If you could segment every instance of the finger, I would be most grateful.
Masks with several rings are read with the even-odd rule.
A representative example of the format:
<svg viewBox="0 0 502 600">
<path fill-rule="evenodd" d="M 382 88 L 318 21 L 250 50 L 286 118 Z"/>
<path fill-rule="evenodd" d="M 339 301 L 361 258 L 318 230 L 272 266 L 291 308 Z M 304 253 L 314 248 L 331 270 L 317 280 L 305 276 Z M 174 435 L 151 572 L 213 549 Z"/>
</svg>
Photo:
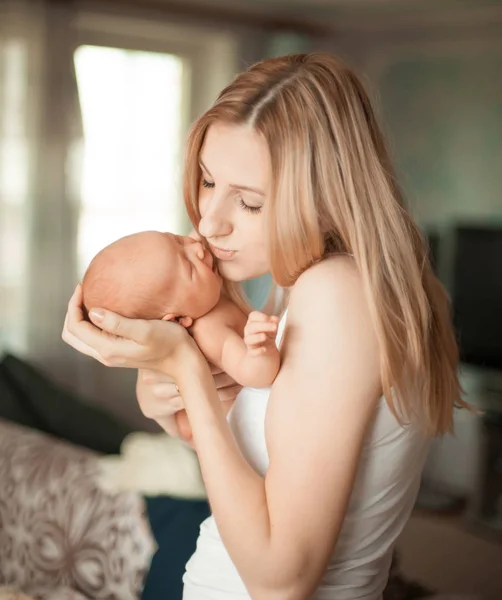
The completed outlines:
<svg viewBox="0 0 502 600">
<path fill-rule="evenodd" d="M 153 383 L 156 379 L 156 371 L 150 369 L 140 368 L 142 369 L 138 369 L 139 376 L 143 382 L 149 384 L 149 383 Z"/>
<path fill-rule="evenodd" d="M 241 391 L 242 387 L 236 384 L 230 387 L 224 388 L 218 390 L 218 395 L 221 402 L 226 402 L 235 400 L 240 391 Z"/>
<path fill-rule="evenodd" d="M 83 353 L 93 357 L 106 366 L 125 366 L 127 361 L 127 357 L 134 356 L 137 352 L 138 346 L 135 342 L 118 338 L 110 334 L 95 327 L 90 323 L 80 322 L 76 330 L 79 335 L 69 334 L 65 340 L 76 349 Z"/>
<path fill-rule="evenodd" d="M 89 317 L 93 323 L 81 322 L 77 324 L 79 339 L 96 350 L 102 361 L 109 366 L 126 366 L 129 359 L 133 359 L 137 362 L 142 350 L 142 346 L 147 343 L 152 326 L 151 322 L 145 320 L 129 319 L 107 310 L 94 308 L 89 311 Z"/>
<path fill-rule="evenodd" d="M 153 419 L 166 418 L 170 417 L 180 410 L 185 408 L 184 405 L 179 396 L 177 398 L 171 399 L 158 398 L 154 396 L 138 396 L 138 404 L 143 414 L 148 418 Z"/>
<path fill-rule="evenodd" d="M 249 335 L 245 337 L 245 342 L 248 347 L 254 347 L 262 344 L 267 341 L 267 335 L 264 333 L 256 333 L 258 334 Z"/>
<path fill-rule="evenodd" d="M 176 409 L 183 408 L 184 406 L 183 400 L 176 389 L 175 384 L 169 384 L 161 383 L 159 384 L 154 384 L 151 388 L 151 393 L 156 399 L 161 401 L 170 407 L 175 407 Z"/>
<path fill-rule="evenodd" d="M 247 325 L 245 329 L 245 335 L 251 335 L 257 333 L 275 333 L 277 330 L 277 323 L 252 322 Z"/>
<path fill-rule="evenodd" d="M 249 314 L 248 319 L 248 321 L 259 322 L 265 322 L 269 321 L 270 317 L 266 314 L 262 312 L 258 311 L 253 311 Z"/>
<path fill-rule="evenodd" d="M 74 337 L 88 345 L 90 348 L 95 349 L 95 342 L 101 338 L 103 333 L 93 324 L 85 320 L 82 308 L 82 295 L 81 286 L 78 285 L 70 299 L 68 305 L 68 309 L 65 321 L 65 329 Z"/>
<path fill-rule="evenodd" d="M 79 352 L 85 355 L 93 358 L 101 362 L 102 362 L 101 357 L 96 351 L 85 343 L 80 340 L 76 337 L 69 333 L 63 333 L 62 339 L 69 345 Z"/>
<path fill-rule="evenodd" d="M 139 319 L 130 319 L 113 312 L 99 308 L 92 308 L 89 312 L 89 316 L 92 322 L 104 331 L 114 336 L 134 341 L 139 344 L 143 344 L 149 331 L 149 326 L 148 321 Z"/>
<path fill-rule="evenodd" d="M 66 315 L 65 318 L 62 334 L 63 341 L 81 353 L 94 358 L 98 358 L 98 356 L 94 349 L 89 346 L 80 340 L 70 332 L 67 325 L 68 319 L 68 315 Z"/>
<path fill-rule="evenodd" d="M 77 311 L 83 316 L 82 306 L 83 302 L 83 293 L 81 284 L 77 284 L 73 293 L 69 301 L 69 307 L 71 307 L 73 311 Z"/>
<path fill-rule="evenodd" d="M 265 346 L 257 346 L 259 347 L 254 347 L 249 349 L 249 354 L 254 357 L 259 356 L 265 354 L 268 350 L 269 349 Z"/>
<path fill-rule="evenodd" d="M 174 382 L 169 376 L 159 371 L 148 369 L 139 369 L 141 378 L 144 383 L 149 384 L 158 384 L 162 383 L 167 384 L 173 384 Z"/>
<path fill-rule="evenodd" d="M 208 363 L 211 371 L 212 376 L 216 376 L 220 374 L 223 374 L 224 372 L 220 367 L 211 363 Z"/>
<path fill-rule="evenodd" d="M 235 383 L 235 382 L 231 376 L 224 372 L 220 372 L 220 373 L 213 375 L 214 382 L 217 389 L 224 387 L 228 387 L 236 384 Z"/>
</svg>

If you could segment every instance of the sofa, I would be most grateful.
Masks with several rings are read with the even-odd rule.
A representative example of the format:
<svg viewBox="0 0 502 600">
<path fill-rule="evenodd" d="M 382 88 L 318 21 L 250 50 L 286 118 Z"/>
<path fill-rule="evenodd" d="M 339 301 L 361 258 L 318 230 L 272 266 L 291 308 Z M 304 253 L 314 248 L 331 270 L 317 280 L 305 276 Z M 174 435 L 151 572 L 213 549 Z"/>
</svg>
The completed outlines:
<svg viewBox="0 0 502 600">
<path fill-rule="evenodd" d="M 119 598 L 123 600 L 132 600 L 140 597 L 155 548 L 155 540 L 147 519 L 144 499 L 133 493 L 109 494 L 102 492 L 96 483 L 97 469 L 96 455 L 91 451 L 53 439 L 44 434 L 2 421 L 0 425 L 0 556 L 0 582 L 15 587 L 30 595 L 46 598 L 62 593 L 60 588 L 77 591 L 86 598 Z"/>
<path fill-rule="evenodd" d="M 102 483 L 103 465 L 110 459 L 113 465 L 122 448 L 134 434 L 131 428 L 51 382 L 43 373 L 25 361 L 7 354 L 0 363 L 0 600 L 140 600 L 181 600 L 184 567 L 195 548 L 200 524 L 210 513 L 207 501 L 201 498 L 175 497 L 171 495 L 144 495 L 136 491 L 116 490 Z M 383 600 L 416 600 L 431 596 L 430 590 L 403 577 L 395 558 Z"/>
<path fill-rule="evenodd" d="M 102 484 L 103 461 L 119 455 L 122 446 L 134 433 L 131 427 L 52 382 L 42 371 L 18 357 L 8 354 L 0 362 L 0 600 L 13 597 L 21 591 L 29 597 L 51 600 L 114 599 L 181 600 L 183 568 L 195 548 L 199 525 L 210 514 L 206 500 L 160 495 L 146 496 L 134 491 L 116 490 Z"/>
</svg>

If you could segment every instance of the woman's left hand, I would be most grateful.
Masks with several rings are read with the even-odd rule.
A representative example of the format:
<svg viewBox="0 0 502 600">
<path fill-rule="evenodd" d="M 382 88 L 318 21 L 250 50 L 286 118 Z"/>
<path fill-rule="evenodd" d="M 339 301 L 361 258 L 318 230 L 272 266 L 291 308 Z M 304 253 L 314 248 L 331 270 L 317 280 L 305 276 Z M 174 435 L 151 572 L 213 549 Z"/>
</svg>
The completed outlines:
<svg viewBox="0 0 502 600">
<path fill-rule="evenodd" d="M 101 309 L 97 310 L 92 309 L 89 316 L 92 322 L 85 320 L 82 308 L 82 289 L 79 284 L 69 302 L 62 335 L 63 340 L 78 351 L 97 360 L 106 366 L 114 367 L 143 368 L 162 371 L 175 379 L 181 362 L 188 357 L 201 352 L 185 328 L 173 322 L 157 320 L 128 319 L 110 311 Z"/>
</svg>

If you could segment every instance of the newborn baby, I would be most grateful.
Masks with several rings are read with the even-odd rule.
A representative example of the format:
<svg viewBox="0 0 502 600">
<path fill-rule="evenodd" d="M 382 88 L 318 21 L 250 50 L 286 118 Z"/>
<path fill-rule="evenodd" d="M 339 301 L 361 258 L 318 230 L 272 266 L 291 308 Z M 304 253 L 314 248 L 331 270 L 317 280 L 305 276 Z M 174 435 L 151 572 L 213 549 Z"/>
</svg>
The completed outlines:
<svg viewBox="0 0 502 600">
<path fill-rule="evenodd" d="M 191 238 L 153 231 L 145 231 L 121 238 L 100 251 L 90 263 L 82 282 L 84 308 L 88 311 L 93 308 L 105 308 L 128 318 L 176 320 L 189 330 L 207 360 L 227 373 L 240 385 L 257 388 L 270 386 L 277 375 L 280 365 L 280 356 L 275 340 L 278 318 L 255 312 L 248 317 L 232 302 L 221 293 L 221 279 L 214 264 L 213 256 L 201 243 Z"/>
</svg>

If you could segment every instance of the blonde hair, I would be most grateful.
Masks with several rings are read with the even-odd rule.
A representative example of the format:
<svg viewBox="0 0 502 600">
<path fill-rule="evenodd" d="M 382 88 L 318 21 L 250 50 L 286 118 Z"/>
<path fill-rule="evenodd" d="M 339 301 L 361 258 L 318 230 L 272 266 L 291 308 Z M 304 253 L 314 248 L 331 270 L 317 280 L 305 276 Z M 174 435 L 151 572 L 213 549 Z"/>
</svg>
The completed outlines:
<svg viewBox="0 0 502 600">
<path fill-rule="evenodd" d="M 268 236 L 272 277 L 279 286 L 288 287 L 311 265 L 332 253 L 349 253 L 353 255 L 362 277 L 381 349 L 383 392 L 391 409 L 400 420 L 418 418 L 431 436 L 451 430 L 454 405 L 464 406 L 457 373 L 458 350 L 451 322 L 448 298 L 443 287 L 432 271 L 425 240 L 404 205 L 380 129 L 367 94 L 359 80 L 349 68 L 331 55 L 315 53 L 291 55 L 262 61 L 240 75 L 222 91 L 215 103 L 192 127 L 187 144 L 184 186 L 185 203 L 192 222 L 196 228 L 200 220 L 198 198 L 201 175 L 198 160 L 206 132 L 214 121 L 249 125 L 265 137 L 270 153 L 274 188 L 267 202 Z M 229 294 L 239 303 L 244 301 L 235 286 L 228 285 Z"/>
</svg>

